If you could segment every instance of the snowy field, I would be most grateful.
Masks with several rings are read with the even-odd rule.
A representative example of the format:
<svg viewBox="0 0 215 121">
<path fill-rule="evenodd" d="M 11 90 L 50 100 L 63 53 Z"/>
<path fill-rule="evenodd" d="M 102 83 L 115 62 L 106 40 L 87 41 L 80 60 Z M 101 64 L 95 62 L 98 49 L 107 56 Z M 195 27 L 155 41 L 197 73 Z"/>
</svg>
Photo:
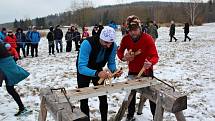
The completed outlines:
<svg viewBox="0 0 215 121">
<path fill-rule="evenodd" d="M 169 42 L 169 28 L 163 27 L 159 28 L 159 38 L 156 43 L 160 58 L 159 62 L 155 67 L 155 74 L 158 78 L 167 80 L 167 82 L 173 85 L 179 91 L 188 95 L 188 108 L 184 112 L 187 121 L 215 121 L 215 86 L 215 23 L 208 24 L 204 24 L 203 26 L 193 27 L 190 28 L 191 33 L 189 34 L 192 39 L 191 42 L 183 42 L 184 35 L 182 27 L 176 27 L 176 38 L 178 38 L 178 42 Z M 57 53 L 56 56 L 48 56 L 48 50 L 47 41 L 44 37 L 40 42 L 39 51 L 39 57 L 35 58 L 29 57 L 18 61 L 18 64 L 30 72 L 31 74 L 28 78 L 17 85 L 16 88 L 26 106 L 33 110 L 33 114 L 28 116 L 14 117 L 13 115 L 17 110 L 17 106 L 12 97 L 8 95 L 4 84 L 0 91 L 0 121 L 38 121 L 39 104 L 40 106 L 39 92 L 40 88 L 49 87 L 64 87 L 67 89 L 73 89 L 77 87 L 76 76 L 76 69 L 75 65 L 77 53 L 74 50 L 74 45 L 71 53 L 65 53 L 65 40 L 64 43 L 64 53 Z M 126 93 L 124 92 L 108 95 L 109 111 L 108 115 L 109 119 L 115 115 L 119 108 Z M 100 114 L 98 108 L 98 97 L 89 98 L 89 102 L 91 113 L 91 119 L 94 121 L 100 120 Z M 143 114 L 139 116 L 135 115 L 137 121 L 151 121 L 152 117 L 150 110 L 148 100 L 143 109 Z M 176 120 L 173 114 L 164 112 L 164 121 L 176 121 Z M 122 81 L 126 76 L 127 70 L 125 70 L 123 76 L 114 81 Z M 117 43 L 120 44 L 121 33 L 117 31 Z M 126 63 L 117 62 L 118 66 L 121 67 L 127 68 Z M 48 114 L 47 121 L 53 121 L 52 115 Z M 77 106 L 79 106 L 79 102 L 72 102 Z"/>
</svg>

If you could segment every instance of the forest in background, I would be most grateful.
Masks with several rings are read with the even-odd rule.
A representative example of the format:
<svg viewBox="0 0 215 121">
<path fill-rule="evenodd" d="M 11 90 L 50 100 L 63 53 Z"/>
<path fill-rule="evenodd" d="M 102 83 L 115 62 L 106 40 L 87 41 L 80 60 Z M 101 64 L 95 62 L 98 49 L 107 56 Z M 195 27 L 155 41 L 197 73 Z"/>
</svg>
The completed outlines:
<svg viewBox="0 0 215 121">
<path fill-rule="evenodd" d="M 42 29 L 48 28 L 50 26 L 60 25 L 65 26 L 69 25 L 74 24 L 81 26 L 85 25 L 90 26 L 97 24 L 101 24 L 105 25 L 112 21 L 116 22 L 118 24 L 122 24 L 125 20 L 127 16 L 134 14 L 138 16 L 144 23 L 150 20 L 155 20 L 158 24 L 169 23 L 172 19 L 177 23 L 183 23 L 188 22 L 192 25 L 200 25 L 203 23 L 215 22 L 215 5 L 214 0 L 210 0 L 206 3 L 201 2 L 201 0 L 190 0 L 190 3 L 178 2 L 136 2 L 128 4 L 120 4 L 116 5 L 104 6 L 94 8 L 91 3 L 85 3 L 80 5 L 71 3 L 71 10 L 69 11 L 57 14 L 49 15 L 45 17 L 37 18 L 31 20 L 27 18 L 19 20 L 15 19 L 15 21 L 10 23 L 2 24 L 1 23 L 0 27 L 15 28 L 20 27 L 25 30 L 31 26 L 36 26 Z"/>
</svg>

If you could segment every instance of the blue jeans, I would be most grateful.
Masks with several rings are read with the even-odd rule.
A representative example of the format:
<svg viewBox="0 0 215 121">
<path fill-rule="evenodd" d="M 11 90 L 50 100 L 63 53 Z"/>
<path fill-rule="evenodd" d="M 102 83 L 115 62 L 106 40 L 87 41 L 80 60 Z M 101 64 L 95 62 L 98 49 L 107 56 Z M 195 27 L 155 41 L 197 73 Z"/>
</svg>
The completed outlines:
<svg viewBox="0 0 215 121">
<path fill-rule="evenodd" d="M 59 54 L 59 51 L 58 44 L 60 44 L 60 52 L 63 52 L 63 49 L 62 40 L 55 40 L 56 48 L 56 49 Z"/>
</svg>

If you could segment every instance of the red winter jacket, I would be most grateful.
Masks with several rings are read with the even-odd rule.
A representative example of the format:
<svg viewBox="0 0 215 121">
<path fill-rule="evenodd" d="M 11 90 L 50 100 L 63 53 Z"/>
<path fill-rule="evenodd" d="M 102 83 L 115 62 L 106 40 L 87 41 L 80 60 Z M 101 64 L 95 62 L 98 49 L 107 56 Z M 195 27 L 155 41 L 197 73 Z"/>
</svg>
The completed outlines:
<svg viewBox="0 0 215 121">
<path fill-rule="evenodd" d="M 15 49 L 17 48 L 16 40 L 17 42 L 16 37 L 15 35 L 12 35 L 12 37 L 10 36 L 6 36 L 5 41 L 4 39 L 5 42 L 10 44 L 12 48 L 16 48 Z"/>
<path fill-rule="evenodd" d="M 18 53 L 17 53 L 16 49 L 11 47 L 11 48 L 8 49 L 8 52 L 16 59 L 20 58 L 19 57 Z"/>
<path fill-rule="evenodd" d="M 134 60 L 129 62 L 129 72 L 133 73 L 137 73 L 137 75 L 142 68 L 144 64 L 146 58 L 147 59 L 154 65 L 158 62 L 159 57 L 158 56 L 157 50 L 155 46 L 155 44 L 151 36 L 145 33 L 142 33 L 140 40 L 138 40 L 135 44 L 132 40 L 130 34 L 125 35 L 122 39 L 120 46 L 117 52 L 117 54 L 120 60 L 124 57 L 124 53 L 127 48 L 127 50 L 128 52 L 131 48 L 133 53 L 140 49 L 142 53 L 136 56 L 135 56 Z M 146 73 L 148 73 L 148 70 L 146 70 Z M 152 70 L 152 67 L 151 68 Z"/>
</svg>

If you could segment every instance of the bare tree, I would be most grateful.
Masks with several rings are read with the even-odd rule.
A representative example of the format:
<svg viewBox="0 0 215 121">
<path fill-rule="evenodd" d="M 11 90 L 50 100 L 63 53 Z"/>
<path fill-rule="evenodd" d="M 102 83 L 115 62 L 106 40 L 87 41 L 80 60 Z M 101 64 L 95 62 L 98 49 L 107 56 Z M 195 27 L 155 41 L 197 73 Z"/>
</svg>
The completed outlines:
<svg viewBox="0 0 215 121">
<path fill-rule="evenodd" d="M 77 25 L 78 23 L 82 26 L 85 24 L 86 20 L 86 15 L 87 13 L 85 8 L 89 8 L 94 6 L 93 5 L 92 0 L 72 0 L 71 5 L 71 12 L 74 16 L 74 12 L 77 11 L 78 11 L 79 14 L 76 14 L 75 18 L 73 18 L 74 21 L 72 22 L 76 22 Z"/>
<path fill-rule="evenodd" d="M 202 9 L 199 9 L 201 4 L 203 3 L 203 0 L 189 0 L 189 2 L 187 3 L 183 3 L 185 4 L 185 8 L 184 6 L 186 14 L 188 15 L 191 23 L 193 26 L 195 23 L 195 21 L 198 15 L 200 14 L 201 10 Z"/>
</svg>

